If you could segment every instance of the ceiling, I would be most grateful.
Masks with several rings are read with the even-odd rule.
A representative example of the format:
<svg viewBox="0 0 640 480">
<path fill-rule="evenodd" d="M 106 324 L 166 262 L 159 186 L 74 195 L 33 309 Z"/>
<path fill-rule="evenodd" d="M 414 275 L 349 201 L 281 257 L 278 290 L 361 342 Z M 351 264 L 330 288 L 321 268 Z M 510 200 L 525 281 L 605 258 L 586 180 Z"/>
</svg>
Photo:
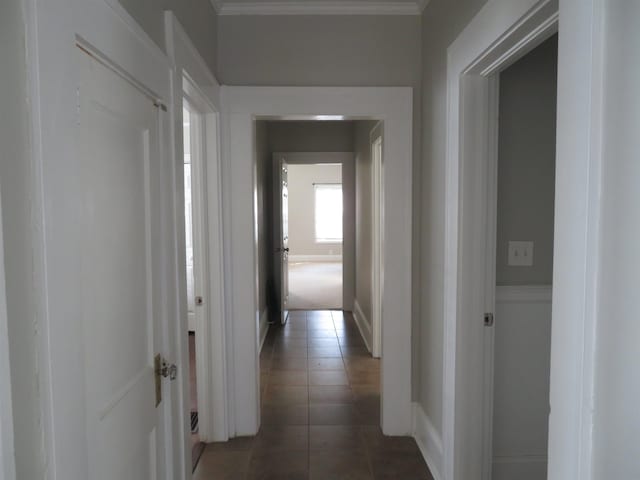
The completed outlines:
<svg viewBox="0 0 640 480">
<path fill-rule="evenodd" d="M 420 15 L 429 0 L 276 0 L 210 0 L 220 15 Z"/>
</svg>

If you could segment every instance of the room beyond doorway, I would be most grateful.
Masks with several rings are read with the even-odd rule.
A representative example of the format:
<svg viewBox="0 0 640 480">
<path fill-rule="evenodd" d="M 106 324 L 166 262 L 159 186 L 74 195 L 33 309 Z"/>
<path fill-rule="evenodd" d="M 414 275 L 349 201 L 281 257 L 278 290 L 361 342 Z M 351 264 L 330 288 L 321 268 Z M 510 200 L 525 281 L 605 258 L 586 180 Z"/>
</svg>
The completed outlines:
<svg viewBox="0 0 640 480">
<path fill-rule="evenodd" d="M 342 305 L 342 274 L 343 267 L 341 261 L 320 262 L 316 261 L 308 262 L 289 262 L 289 310 L 316 309 L 340 309 Z"/>
<path fill-rule="evenodd" d="M 343 198 L 342 164 L 316 164 L 288 165 L 288 244 L 289 248 L 288 275 L 288 308 L 294 310 L 342 309 L 343 305 Z"/>
</svg>

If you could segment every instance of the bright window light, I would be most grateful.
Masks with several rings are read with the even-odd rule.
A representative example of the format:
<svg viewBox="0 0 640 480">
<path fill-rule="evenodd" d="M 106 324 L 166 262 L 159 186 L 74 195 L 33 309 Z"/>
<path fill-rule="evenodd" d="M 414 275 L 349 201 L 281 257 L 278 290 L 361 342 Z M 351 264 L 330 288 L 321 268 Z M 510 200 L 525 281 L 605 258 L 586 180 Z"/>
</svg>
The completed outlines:
<svg viewBox="0 0 640 480">
<path fill-rule="evenodd" d="M 342 228 L 343 218 L 342 193 L 342 184 L 314 184 L 315 196 L 315 236 L 316 242 L 323 243 L 341 243 L 343 239 L 343 232 Z"/>
</svg>

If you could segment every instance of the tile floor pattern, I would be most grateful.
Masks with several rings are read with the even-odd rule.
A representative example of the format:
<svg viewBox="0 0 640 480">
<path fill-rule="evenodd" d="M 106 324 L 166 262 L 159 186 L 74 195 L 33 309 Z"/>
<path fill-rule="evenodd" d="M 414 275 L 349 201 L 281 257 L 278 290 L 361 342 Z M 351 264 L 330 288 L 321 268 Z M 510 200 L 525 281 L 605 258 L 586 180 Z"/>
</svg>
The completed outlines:
<svg viewBox="0 0 640 480">
<path fill-rule="evenodd" d="M 260 357 L 261 369 L 261 400 L 262 426 L 257 436 L 233 439 L 229 442 L 209 444 L 201 458 L 194 476 L 195 480 L 433 480 L 414 440 L 410 437 L 384 437 L 379 427 L 380 403 L 380 362 L 369 355 L 351 314 L 338 311 L 294 311 L 285 326 L 271 326 Z"/>
</svg>

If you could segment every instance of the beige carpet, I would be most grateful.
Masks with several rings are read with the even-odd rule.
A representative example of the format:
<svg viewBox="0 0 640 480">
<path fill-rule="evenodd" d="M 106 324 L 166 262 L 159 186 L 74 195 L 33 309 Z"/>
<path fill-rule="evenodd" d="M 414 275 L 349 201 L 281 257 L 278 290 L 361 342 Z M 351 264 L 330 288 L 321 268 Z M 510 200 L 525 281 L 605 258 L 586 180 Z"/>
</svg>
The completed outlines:
<svg viewBox="0 0 640 480">
<path fill-rule="evenodd" d="M 289 264 L 289 309 L 293 310 L 298 309 L 342 309 L 342 263 L 332 262 L 302 262 Z"/>
</svg>

